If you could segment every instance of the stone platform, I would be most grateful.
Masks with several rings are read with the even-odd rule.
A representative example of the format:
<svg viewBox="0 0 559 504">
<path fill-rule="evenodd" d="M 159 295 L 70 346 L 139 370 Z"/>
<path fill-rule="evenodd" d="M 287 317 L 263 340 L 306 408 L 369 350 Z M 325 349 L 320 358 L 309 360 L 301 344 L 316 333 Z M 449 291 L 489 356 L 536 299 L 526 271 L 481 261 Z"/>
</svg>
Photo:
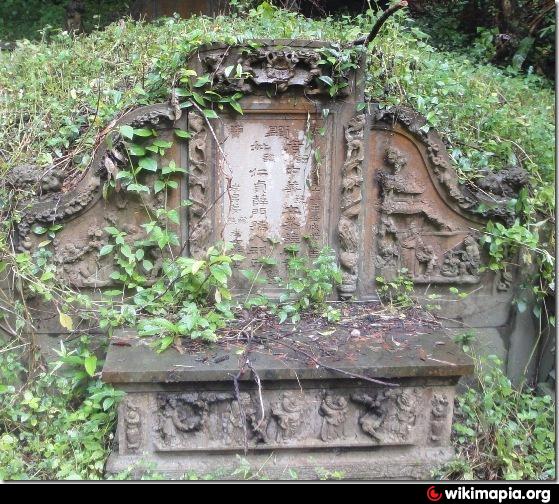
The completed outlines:
<svg viewBox="0 0 559 504">
<path fill-rule="evenodd" d="M 245 458 L 259 477 L 313 479 L 332 473 L 350 479 L 428 479 L 433 469 L 453 456 L 450 440 L 455 386 L 459 378 L 473 370 L 471 360 L 440 332 L 391 333 L 384 336 L 382 344 L 370 338 L 352 338 L 350 329 L 339 328 L 326 336 L 314 335 L 275 334 L 269 343 L 253 344 L 248 358 L 249 366 L 238 380 L 239 391 L 235 392 L 234 379 L 246 357 L 246 344 L 233 342 L 183 354 L 171 349 L 159 355 L 132 332 L 122 332 L 116 335 L 108 352 L 102 379 L 127 393 L 119 407 L 117 441 L 106 471 L 111 474 L 145 463 L 171 477 L 179 477 L 188 472 L 216 475 L 228 479 L 239 465 L 239 455 Z M 261 390 L 257 384 L 256 375 L 261 381 Z"/>
</svg>

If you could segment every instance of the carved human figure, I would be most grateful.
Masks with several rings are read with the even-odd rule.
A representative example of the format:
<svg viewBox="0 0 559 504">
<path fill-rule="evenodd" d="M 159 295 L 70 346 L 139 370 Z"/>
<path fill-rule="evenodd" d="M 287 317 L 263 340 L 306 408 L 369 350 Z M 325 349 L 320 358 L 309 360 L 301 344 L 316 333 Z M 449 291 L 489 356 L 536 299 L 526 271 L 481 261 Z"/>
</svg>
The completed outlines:
<svg viewBox="0 0 559 504">
<path fill-rule="evenodd" d="M 464 241 L 465 251 L 463 255 L 463 261 L 465 272 L 475 276 L 478 272 L 478 270 L 481 264 L 480 251 L 475 239 L 471 236 L 467 236 Z"/>
<path fill-rule="evenodd" d="M 345 438 L 345 423 L 348 411 L 348 404 L 346 399 L 341 396 L 335 396 L 330 394 L 326 394 L 321 404 L 319 412 L 323 418 L 321 430 L 321 439 L 326 442 Z"/>
<path fill-rule="evenodd" d="M 434 251 L 433 247 L 430 245 L 426 245 L 422 243 L 421 246 L 416 249 L 416 257 L 419 262 L 420 263 L 425 265 L 424 277 L 429 277 L 433 274 L 437 266 L 438 258 Z"/>
<path fill-rule="evenodd" d="M 303 423 L 302 412 L 303 406 L 294 394 L 289 392 L 282 393 L 281 400 L 273 404 L 271 408 L 272 416 L 275 420 L 279 428 L 276 433 L 276 441 L 295 439 L 299 433 Z"/>
<path fill-rule="evenodd" d="M 126 446 L 129 451 L 135 451 L 141 446 L 141 419 L 139 409 L 128 401 L 125 405 L 126 410 L 124 422 L 125 422 L 125 430 Z"/>
<path fill-rule="evenodd" d="M 386 418 L 388 411 L 388 398 L 383 390 L 372 394 L 368 394 L 359 392 L 351 395 L 351 399 L 365 407 L 365 412 L 359 418 L 359 424 L 362 430 L 378 442 L 382 442 L 382 426 Z"/>
<path fill-rule="evenodd" d="M 451 252 L 446 255 L 442 266 L 441 267 L 441 275 L 447 277 L 457 277 L 460 273 L 460 264 L 461 262 L 459 257 L 455 254 Z"/>
<path fill-rule="evenodd" d="M 449 412 L 449 402 L 446 396 L 442 394 L 434 394 L 434 395 L 431 401 L 431 413 L 430 436 L 431 441 L 436 442 L 440 441 L 446 430 L 447 423 L 447 419 Z"/>
</svg>

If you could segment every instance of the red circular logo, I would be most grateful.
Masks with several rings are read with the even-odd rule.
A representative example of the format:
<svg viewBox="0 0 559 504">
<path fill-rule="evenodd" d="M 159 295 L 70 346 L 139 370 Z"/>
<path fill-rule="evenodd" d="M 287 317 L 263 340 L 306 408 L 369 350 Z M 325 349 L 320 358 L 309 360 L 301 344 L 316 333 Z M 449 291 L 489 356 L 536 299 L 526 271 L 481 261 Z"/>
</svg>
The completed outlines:
<svg viewBox="0 0 559 504">
<path fill-rule="evenodd" d="M 435 502 L 439 501 L 442 498 L 443 494 L 436 491 L 434 486 L 432 486 L 427 489 L 427 497 L 430 501 Z"/>
</svg>

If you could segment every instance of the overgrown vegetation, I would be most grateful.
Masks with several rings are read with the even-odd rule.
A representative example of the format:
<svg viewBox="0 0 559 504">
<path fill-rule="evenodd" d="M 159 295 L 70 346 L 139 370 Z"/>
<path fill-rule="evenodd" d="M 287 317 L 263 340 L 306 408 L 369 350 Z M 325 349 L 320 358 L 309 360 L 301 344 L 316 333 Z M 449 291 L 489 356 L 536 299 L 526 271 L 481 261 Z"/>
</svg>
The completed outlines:
<svg viewBox="0 0 559 504">
<path fill-rule="evenodd" d="M 458 396 L 453 436 L 459 450 L 456 460 L 444 468 L 438 475 L 444 479 L 517 480 L 549 480 L 555 478 L 555 405 L 551 396 L 538 396 L 528 391 L 520 391 L 514 388 L 502 370 L 500 361 L 493 356 L 487 361 L 476 360 L 476 382 L 465 393 Z"/>
<path fill-rule="evenodd" d="M 115 405 L 122 394 L 97 379 L 92 379 L 84 370 L 84 358 L 77 355 L 81 350 L 72 351 L 63 356 L 68 370 L 61 375 L 39 365 L 32 376 L 22 362 L 23 353 L 21 345 L 11 344 L 0 346 L 0 480 L 17 479 L 101 479 L 113 435 L 116 413 Z"/>
<path fill-rule="evenodd" d="M 297 38 L 330 40 L 342 44 L 356 39 L 371 27 L 371 14 L 315 21 L 263 4 L 244 15 L 184 20 L 168 19 L 151 24 L 127 22 L 111 24 L 106 30 L 75 38 L 63 33 L 50 35 L 48 42 L 21 42 L 13 52 L 0 54 L 0 174 L 20 163 L 36 163 L 64 170 L 71 176 L 84 171 L 91 163 L 93 151 L 110 130 L 118 133 L 131 162 L 104 187 L 107 193 L 120 184 L 126 191 L 140 195 L 177 188 L 172 177 L 183 169 L 173 164 L 161 167 L 154 157 L 172 146 L 156 137 L 153 131 L 124 127 L 114 131 L 114 120 L 131 107 L 180 97 L 184 105 L 199 108 L 207 118 L 215 118 L 226 105 L 241 113 L 238 96 L 217 96 L 204 89 L 206 76 L 192 76 L 185 67 L 186 56 L 205 42 L 246 43 L 258 38 Z M 369 53 L 367 100 L 386 106 L 408 104 L 426 116 L 429 123 L 443 134 L 462 179 L 474 183 L 483 169 L 496 170 L 517 163 L 529 171 L 532 183 L 512 204 L 518 220 L 509 228 L 493 223 L 486 229 L 492 269 L 507 269 L 519 250 L 523 264 L 535 262 L 540 273 L 532 287 L 541 300 L 554 291 L 552 247 L 555 239 L 550 230 L 554 209 L 554 111 L 552 86 L 538 76 L 476 63 L 464 55 L 437 52 L 411 19 L 400 13 L 385 29 Z M 75 316 L 99 319 L 100 328 L 111 334 L 114 328 L 127 325 L 137 326 L 142 336 L 159 336 L 154 343 L 159 352 L 174 344 L 179 349 L 183 337 L 215 342 L 218 330 L 232 317 L 239 302 L 233 300 L 228 284 L 233 265 L 242 259 L 224 243 L 211 248 L 203 258 L 162 259 L 174 247 L 182 246 L 173 230 L 180 208 L 163 208 L 143 226 L 147 236 L 138 241 L 116 226 L 104 229 L 110 238 L 100 254 L 115 256 L 118 269 L 112 278 L 122 288 L 106 291 L 103 298 L 94 300 L 59 282 L 48 245 L 60 228 L 33 229 L 46 240 L 34 255 L 13 251 L 10 232 L 18 217 L 14 204 L 28 196 L 3 185 L 0 189 L 0 274 L 10 272 L 20 288 L 18 299 L 0 298 L 0 330 L 10 336 L 11 345 L 28 344 L 20 339 L 30 326 L 23 293 L 34 293 L 55 304 L 61 325 L 72 332 Z M 17 462 L 0 478 L 99 477 L 114 416 L 115 391 L 91 380 L 98 366 L 95 355 L 83 348 L 70 355 L 63 352 L 61 360 L 80 369 L 68 380 L 41 369 L 30 381 L 14 352 L 0 353 L 0 401 L 4 402 L 0 435 L 0 467 L 13 456 Z M 287 278 L 275 280 L 286 292 L 276 303 L 255 292 L 242 301 L 248 306 L 263 306 L 277 314 L 279 320 L 297 322 L 302 311 L 311 309 L 335 322 L 340 313 L 324 304 L 341 276 L 334 256 L 328 248 L 312 260 L 290 247 Z M 411 286 L 404 273 L 390 284 L 379 280 L 380 291 L 392 305 L 402 308 L 411 306 Z M 334 96 L 344 82 L 336 77 L 355 64 L 348 52 L 337 46 L 323 58 L 334 70 L 332 82 L 325 82 Z M 509 472 L 523 475 L 548 471 L 527 452 L 521 468 L 513 463 Z M 261 270 L 273 265 L 272 258 L 262 258 L 262 268 L 244 274 L 257 287 Z M 493 429 L 511 415 L 507 409 L 490 425 Z M 146 174 L 156 179 L 151 189 L 145 181 Z M 466 410 L 475 400 L 467 394 L 464 405 Z M 178 130 L 176 142 L 191 133 Z M 151 276 L 156 266 L 160 275 Z"/>
</svg>

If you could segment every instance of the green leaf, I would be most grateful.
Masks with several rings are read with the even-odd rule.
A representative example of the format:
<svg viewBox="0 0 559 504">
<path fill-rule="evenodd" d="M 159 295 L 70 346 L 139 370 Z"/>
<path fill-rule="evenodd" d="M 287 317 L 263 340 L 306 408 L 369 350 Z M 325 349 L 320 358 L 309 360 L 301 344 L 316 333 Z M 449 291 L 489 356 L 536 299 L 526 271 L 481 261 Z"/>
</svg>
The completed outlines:
<svg viewBox="0 0 559 504">
<path fill-rule="evenodd" d="M 129 125 L 121 125 L 119 129 L 120 134 L 124 137 L 129 139 L 132 140 L 134 135 L 134 128 L 133 128 Z"/>
<path fill-rule="evenodd" d="M 146 152 L 145 148 L 139 145 L 135 144 L 128 144 L 127 148 L 130 154 L 134 156 L 143 156 L 147 153 Z"/>
<path fill-rule="evenodd" d="M 218 117 L 217 113 L 214 110 L 210 109 L 206 109 L 203 111 L 205 116 L 210 119 L 214 119 L 218 118 Z"/>
<path fill-rule="evenodd" d="M 237 101 L 231 100 L 229 103 L 232 108 L 240 114 L 243 115 L 243 111 L 240 105 Z"/>
<path fill-rule="evenodd" d="M 127 191 L 136 192 L 144 192 L 149 193 L 150 191 L 148 187 L 144 185 L 138 184 L 131 184 L 126 187 Z"/>
<path fill-rule="evenodd" d="M 210 271 L 214 278 L 219 282 L 223 284 L 225 284 L 227 281 L 228 276 L 224 270 L 223 265 L 214 265 L 210 267 Z"/>
<path fill-rule="evenodd" d="M 177 137 L 182 138 L 188 139 L 192 137 L 192 133 L 188 131 L 180 129 L 175 129 L 174 132 Z"/>
<path fill-rule="evenodd" d="M 156 180 L 154 184 L 154 193 L 156 194 L 165 189 L 166 185 L 164 181 L 160 180 Z"/>
<path fill-rule="evenodd" d="M 134 129 L 133 131 L 134 135 L 136 135 L 142 137 L 148 137 L 153 136 L 154 132 L 153 130 L 144 128 L 139 128 L 141 129 Z"/>
<path fill-rule="evenodd" d="M 48 229 L 42 226 L 37 225 L 32 227 L 32 229 L 35 234 L 40 235 L 45 234 L 48 230 Z"/>
<path fill-rule="evenodd" d="M 158 167 L 158 164 L 156 160 L 152 157 L 145 157 L 141 159 L 140 158 L 139 165 L 140 167 L 145 170 L 152 172 L 156 172 Z"/>
<path fill-rule="evenodd" d="M 93 377 L 95 373 L 97 365 L 97 357 L 93 355 L 86 357 L 84 361 L 84 367 L 87 373 L 90 377 Z"/>
<path fill-rule="evenodd" d="M 113 251 L 114 247 L 113 245 L 104 245 L 100 250 L 99 254 L 102 256 L 109 254 Z"/>
</svg>

